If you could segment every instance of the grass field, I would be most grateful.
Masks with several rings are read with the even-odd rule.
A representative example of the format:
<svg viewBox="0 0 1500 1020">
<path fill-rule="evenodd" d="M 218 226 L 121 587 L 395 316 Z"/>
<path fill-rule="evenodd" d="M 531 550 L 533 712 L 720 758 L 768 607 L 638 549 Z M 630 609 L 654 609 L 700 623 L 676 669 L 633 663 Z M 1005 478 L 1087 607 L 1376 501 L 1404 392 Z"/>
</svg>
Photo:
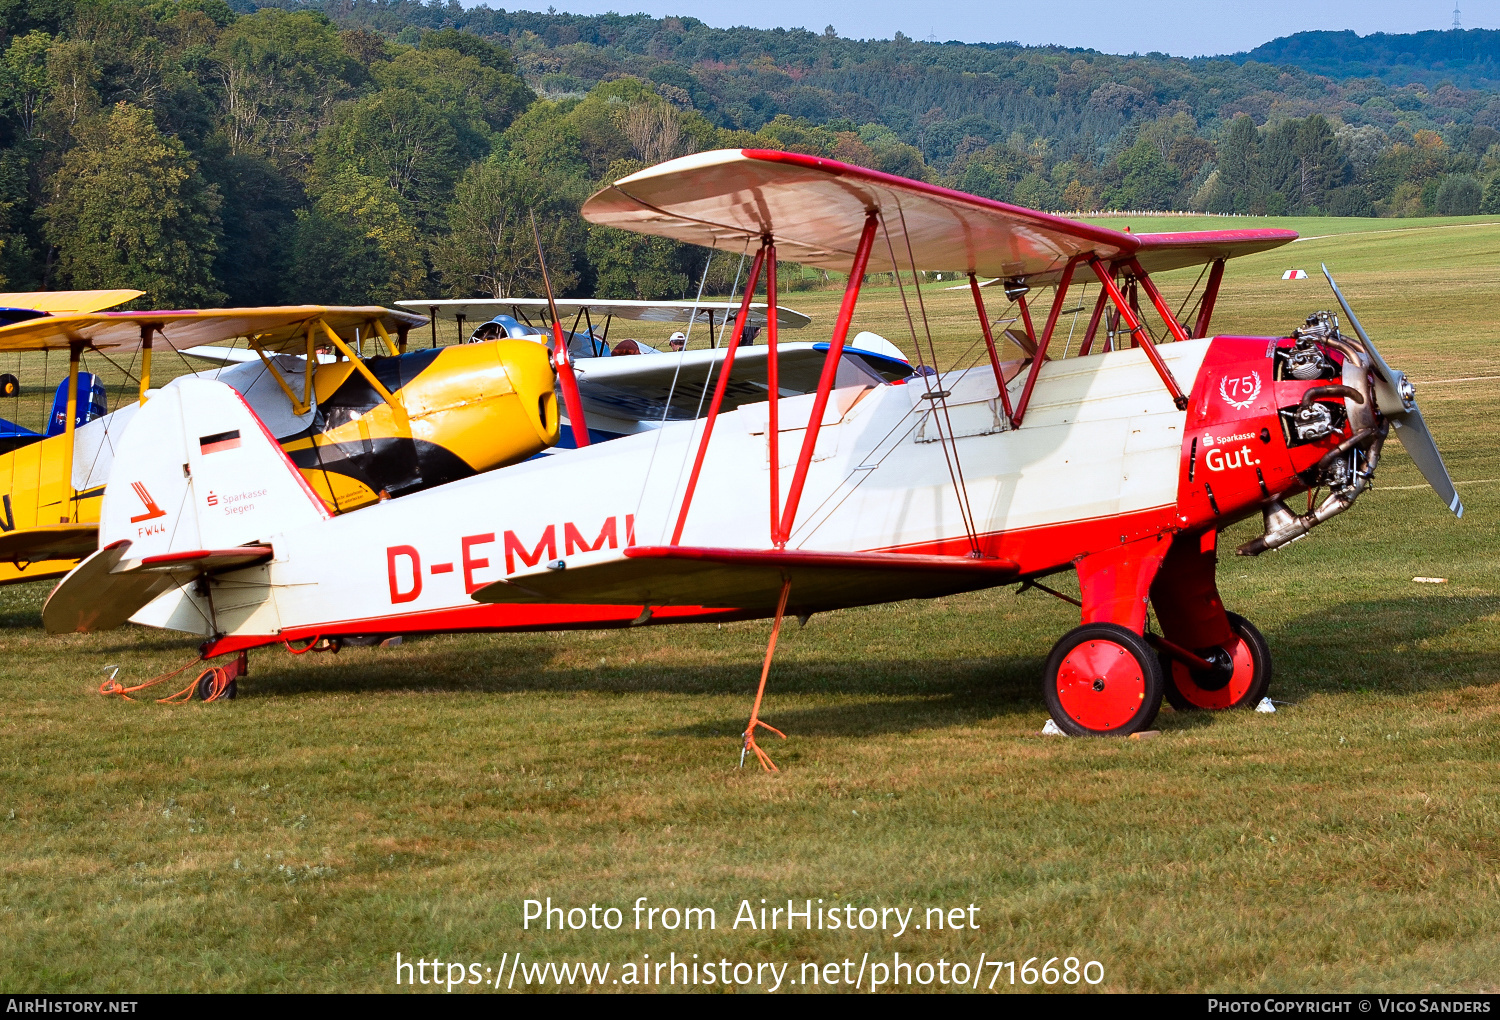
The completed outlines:
<svg viewBox="0 0 1500 1020">
<path fill-rule="evenodd" d="M 238 701 L 173 707 L 97 696 L 106 664 L 137 680 L 187 661 L 191 642 L 141 628 L 54 640 L 39 629 L 45 584 L 0 589 L 0 987 L 10 990 L 395 990 L 395 955 L 498 966 L 506 952 L 533 961 L 659 962 L 670 955 L 778 965 L 853 960 L 963 961 L 1074 957 L 1103 964 L 1102 990 L 1491 990 L 1500 985 L 1500 468 L 1492 439 L 1500 420 L 1500 223 L 1304 220 L 1292 225 L 1315 238 L 1230 266 L 1215 331 L 1284 334 L 1332 298 L 1320 279 L 1284 284 L 1281 271 L 1328 262 L 1389 361 L 1408 372 L 1469 509 L 1461 523 L 1449 516 L 1393 441 L 1373 492 L 1352 511 L 1278 554 L 1220 564 L 1225 602 L 1260 625 L 1275 655 L 1277 714 L 1161 714 L 1159 738 L 1135 741 L 1042 738 L 1041 664 L 1054 640 L 1077 622 L 1071 606 L 1013 589 L 828 614 L 784 633 L 764 715 L 791 738 L 766 742 L 783 773 L 734 768 L 768 627 L 765 622 L 573 634 L 441 637 L 326 656 L 255 652 Z M 761 899 L 875 907 L 978 907 L 978 929 L 871 932 L 730 929 L 739 903 Z M 522 900 L 551 897 L 555 904 L 622 908 L 620 931 L 522 931 Z M 969 295 L 933 286 L 923 293 L 944 360 L 973 356 Z M 650 905 L 715 907 L 715 931 L 632 931 L 629 906 L 643 895 Z M 873 290 L 857 324 L 911 346 L 894 291 Z M 787 301 L 828 323 L 838 294 L 812 291 Z M 1162 281 L 1177 300 L 1197 274 L 1180 272 Z M 1245 523 L 1220 544 L 1229 549 L 1256 532 Z M 1187 229 L 1176 219 L 1138 229 Z"/>
</svg>

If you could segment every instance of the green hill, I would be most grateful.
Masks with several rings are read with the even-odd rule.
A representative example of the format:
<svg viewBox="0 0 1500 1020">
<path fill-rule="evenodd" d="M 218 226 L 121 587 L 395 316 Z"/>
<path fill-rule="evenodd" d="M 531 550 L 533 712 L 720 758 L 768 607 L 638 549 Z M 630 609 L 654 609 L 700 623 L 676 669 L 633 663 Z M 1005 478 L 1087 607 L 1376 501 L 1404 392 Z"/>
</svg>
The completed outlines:
<svg viewBox="0 0 1500 1020">
<path fill-rule="evenodd" d="M 1460 88 L 1492 89 L 1500 82 L 1500 30 L 1469 29 L 1396 34 L 1376 33 L 1362 37 L 1351 31 L 1309 31 L 1278 38 L 1249 51 L 1227 58 L 1241 65 L 1249 61 L 1277 65 L 1291 65 L 1308 72 L 1340 80 L 1362 78 L 1375 79 L 1394 85 L 1449 83 Z"/>
</svg>

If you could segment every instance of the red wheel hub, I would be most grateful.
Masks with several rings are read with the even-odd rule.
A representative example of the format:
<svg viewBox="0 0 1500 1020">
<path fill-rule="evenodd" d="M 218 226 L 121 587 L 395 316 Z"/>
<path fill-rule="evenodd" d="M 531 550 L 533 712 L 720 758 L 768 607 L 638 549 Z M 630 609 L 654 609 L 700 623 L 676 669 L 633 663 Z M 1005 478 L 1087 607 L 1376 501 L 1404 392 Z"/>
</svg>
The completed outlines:
<svg viewBox="0 0 1500 1020">
<path fill-rule="evenodd" d="M 1146 682 L 1142 665 L 1126 647 L 1110 640 L 1088 640 L 1066 653 L 1059 665 L 1055 682 L 1060 704 L 1071 718 L 1087 729 L 1102 732 L 1119 728 L 1129 722 L 1140 710 L 1146 694 Z"/>
<path fill-rule="evenodd" d="M 1232 645 L 1223 646 L 1232 661 L 1233 670 L 1228 682 L 1215 689 L 1205 689 L 1196 682 L 1190 669 L 1181 663 L 1172 663 L 1172 680 L 1180 694 L 1193 705 L 1205 709 L 1225 709 L 1238 704 L 1245 696 L 1255 681 L 1255 665 L 1249 642 L 1237 637 Z"/>
</svg>

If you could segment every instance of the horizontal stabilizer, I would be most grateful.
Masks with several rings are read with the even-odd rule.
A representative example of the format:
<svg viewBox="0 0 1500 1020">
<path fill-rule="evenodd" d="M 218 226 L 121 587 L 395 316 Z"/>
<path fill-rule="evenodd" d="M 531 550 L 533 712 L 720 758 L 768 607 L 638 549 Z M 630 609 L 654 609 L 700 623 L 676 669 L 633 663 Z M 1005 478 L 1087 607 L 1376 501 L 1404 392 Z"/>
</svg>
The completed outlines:
<svg viewBox="0 0 1500 1020">
<path fill-rule="evenodd" d="M 111 572 L 116 574 L 140 572 L 145 573 L 182 574 L 189 576 L 235 569 L 269 559 L 273 553 L 271 546 L 251 545 L 223 550 L 189 550 L 145 557 L 141 559 L 123 561 Z"/>
<path fill-rule="evenodd" d="M 130 617 L 172 587 L 189 583 L 200 574 L 228 571 L 265 560 L 273 554 L 270 546 L 249 546 L 224 550 L 194 550 L 155 555 L 137 559 L 126 558 L 133 544 L 124 539 L 90 555 L 55 588 L 44 605 L 43 621 L 48 633 L 105 631 L 123 625 Z"/>
<path fill-rule="evenodd" d="M 35 562 L 58 559 L 79 559 L 97 550 L 98 528 L 96 524 L 61 524 L 13 531 L 0 535 L 0 562 Z"/>
<path fill-rule="evenodd" d="M 135 572 L 120 574 L 112 573 L 131 546 L 131 542 L 123 540 L 97 551 L 85 559 L 64 578 L 50 594 L 43 608 L 43 621 L 46 631 L 53 634 L 109 630 L 123 625 L 131 615 L 174 585 L 174 578 L 169 574 Z"/>
<path fill-rule="evenodd" d="M 576 567 L 549 569 L 490 584 L 474 594 L 476 601 L 488 603 L 559 603 L 635 605 L 696 605 L 770 611 L 777 605 L 784 578 L 792 581 L 788 605 L 795 612 L 819 611 L 910 598 L 932 597 L 1006 584 L 1017 576 L 1018 566 L 1010 560 L 879 553 L 733 549 L 669 546 L 626 547 L 622 555 Z"/>
</svg>

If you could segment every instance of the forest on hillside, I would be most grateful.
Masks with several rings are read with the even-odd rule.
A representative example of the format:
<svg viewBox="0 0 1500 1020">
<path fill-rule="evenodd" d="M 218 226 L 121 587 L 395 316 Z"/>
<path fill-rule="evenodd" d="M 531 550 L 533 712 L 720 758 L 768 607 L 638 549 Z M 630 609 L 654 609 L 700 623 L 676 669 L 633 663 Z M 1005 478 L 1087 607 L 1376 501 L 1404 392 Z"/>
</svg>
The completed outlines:
<svg viewBox="0 0 1500 1020">
<path fill-rule="evenodd" d="M 1401 85 L 1422 81 L 1434 86 L 1443 82 L 1469 87 L 1492 88 L 1500 83 L 1500 30 L 1473 29 L 1459 30 L 1448 29 L 1402 34 L 1373 33 L 1362 37 L 1351 31 L 1305 31 L 1282 37 L 1230 58 L 1239 61 L 1252 60 L 1265 64 L 1294 65 L 1311 72 L 1336 78 L 1375 78 Z"/>
<path fill-rule="evenodd" d="M 692 19 L 523 13 L 410 0 L 324 0 L 265 6 L 241 0 L 0 0 L 0 285 L 7 289 L 138 286 L 143 306 L 391 301 L 401 297 L 536 294 L 541 284 L 529 216 L 539 218 L 555 283 L 565 292 L 611 297 L 678 298 L 697 286 L 705 251 L 588 225 L 576 210 L 600 184 L 664 159 L 716 147 L 761 146 L 815 153 L 1035 208 L 1068 211 L 1110 209 L 1394 216 L 1500 212 L 1500 93 L 1446 83 L 1396 85 L 1373 78 L 1336 79 L 1252 60 L 1190 60 L 1055 48 L 842 38 L 837 31 L 714 29 Z M 720 259 L 707 291 L 728 291 L 734 267 Z M 816 278 L 786 266 L 785 288 L 814 285 Z"/>
</svg>

